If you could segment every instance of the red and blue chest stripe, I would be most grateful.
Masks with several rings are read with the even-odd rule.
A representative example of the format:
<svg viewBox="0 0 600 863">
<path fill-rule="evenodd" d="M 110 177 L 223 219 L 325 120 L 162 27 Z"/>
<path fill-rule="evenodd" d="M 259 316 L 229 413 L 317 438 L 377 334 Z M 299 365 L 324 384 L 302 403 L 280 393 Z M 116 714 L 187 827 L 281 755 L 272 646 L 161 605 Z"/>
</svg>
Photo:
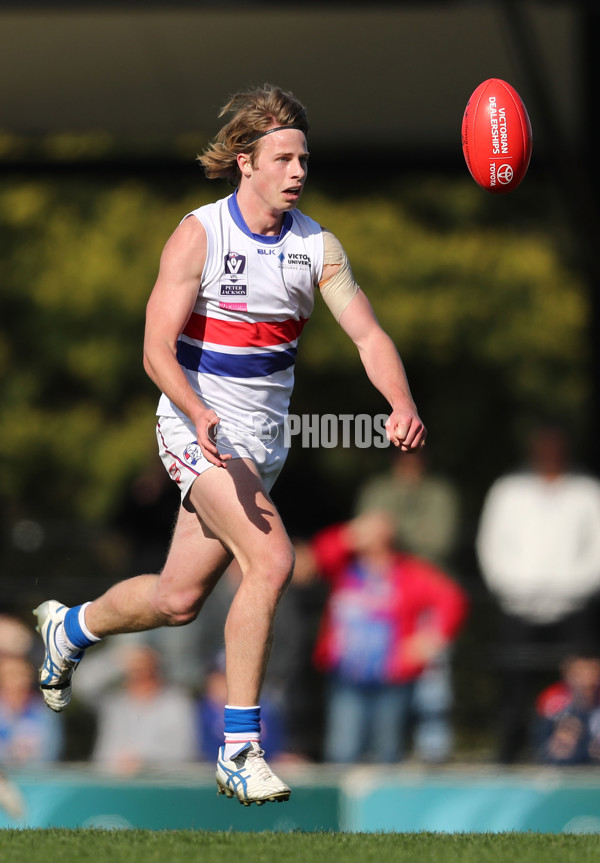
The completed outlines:
<svg viewBox="0 0 600 863">
<path fill-rule="evenodd" d="M 241 322 L 221 320 L 193 313 L 182 334 L 194 342 L 179 338 L 177 349 L 177 359 L 184 368 L 206 374 L 238 378 L 264 377 L 289 368 L 295 364 L 297 349 L 296 343 L 306 322 L 304 318 L 275 321 Z M 228 352 L 227 347 L 237 348 L 232 352 Z"/>
</svg>

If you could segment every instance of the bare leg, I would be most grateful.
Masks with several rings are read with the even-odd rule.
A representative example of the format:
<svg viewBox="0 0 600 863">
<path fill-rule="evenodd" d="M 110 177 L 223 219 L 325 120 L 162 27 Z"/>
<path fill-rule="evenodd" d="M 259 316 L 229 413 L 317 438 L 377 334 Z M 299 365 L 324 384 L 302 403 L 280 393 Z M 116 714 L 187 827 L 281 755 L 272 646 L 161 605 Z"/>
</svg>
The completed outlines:
<svg viewBox="0 0 600 863">
<path fill-rule="evenodd" d="M 143 575 L 116 584 L 89 606 L 86 612 L 86 623 L 92 633 L 100 637 L 112 634 L 145 630 L 165 625 L 180 625 L 193 620 L 234 554 L 242 573 L 242 581 L 230 608 L 225 630 L 228 692 L 229 703 L 241 706 L 257 705 L 271 646 L 274 618 L 278 602 L 291 576 L 293 565 L 293 550 L 275 506 L 266 492 L 252 462 L 235 458 L 226 469 L 211 468 L 199 476 L 192 487 L 190 497 L 195 514 L 181 508 L 164 571 L 159 575 Z"/>
<path fill-rule="evenodd" d="M 197 614 L 232 557 L 219 540 L 204 527 L 195 513 L 191 513 L 181 507 L 166 563 L 161 575 L 142 575 L 117 583 L 86 609 L 86 623 L 93 634 L 102 637 L 119 633 L 142 631 L 166 625 L 176 625 L 190 622 Z"/>
<path fill-rule="evenodd" d="M 234 459 L 226 469 L 210 470 L 201 475 L 192 487 L 191 500 L 203 522 L 233 553 L 242 571 L 242 581 L 230 608 L 225 629 L 228 701 L 238 706 L 252 706 L 258 703 L 271 645 L 274 618 L 278 602 L 291 576 L 293 565 L 293 552 L 291 544 L 275 507 L 265 490 L 253 464 L 245 459 Z"/>
</svg>

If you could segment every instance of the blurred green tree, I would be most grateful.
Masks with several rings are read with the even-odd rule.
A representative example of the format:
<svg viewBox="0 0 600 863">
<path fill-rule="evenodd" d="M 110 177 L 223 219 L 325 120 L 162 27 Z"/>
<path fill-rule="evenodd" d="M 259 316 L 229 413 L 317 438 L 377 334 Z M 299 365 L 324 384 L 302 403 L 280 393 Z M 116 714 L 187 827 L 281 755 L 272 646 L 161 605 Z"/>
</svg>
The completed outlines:
<svg viewBox="0 0 600 863">
<path fill-rule="evenodd" d="M 185 195 L 154 181 L 49 174 L 35 179 L 3 179 L 0 188 L 0 231 L 2 235 L 0 315 L 0 372 L 3 382 L 0 410 L 0 494 L 15 515 L 63 515 L 98 523 L 110 517 L 127 483 L 155 456 L 153 417 L 158 393 L 143 373 L 141 359 L 144 307 L 156 275 L 161 248 L 184 213 L 228 191 L 200 180 Z M 529 416 L 550 410 L 581 424 L 588 399 L 586 341 L 588 307 L 584 280 L 566 260 L 552 226 L 525 206 L 520 217 L 512 220 L 517 199 L 498 203 L 467 179 L 419 179 L 344 196 L 328 192 L 315 181 L 303 200 L 303 210 L 334 231 L 348 250 L 355 274 L 404 357 L 420 408 L 429 426 L 441 467 L 470 483 L 474 458 L 486 483 Z M 383 412 L 386 407 L 368 384 L 354 348 L 319 301 L 301 344 L 293 409 L 298 412 Z M 313 453 L 314 471 L 339 482 L 340 506 L 364 471 L 381 465 L 381 451 L 357 454 L 339 449 Z M 487 446 L 473 455 L 482 439 Z"/>
</svg>

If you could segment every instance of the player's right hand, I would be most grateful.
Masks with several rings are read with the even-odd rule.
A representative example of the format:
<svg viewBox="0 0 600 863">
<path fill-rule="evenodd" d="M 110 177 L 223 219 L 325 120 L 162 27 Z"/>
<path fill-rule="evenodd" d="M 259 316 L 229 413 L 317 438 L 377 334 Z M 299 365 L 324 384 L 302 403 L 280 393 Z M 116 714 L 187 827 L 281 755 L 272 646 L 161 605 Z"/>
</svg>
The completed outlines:
<svg viewBox="0 0 600 863">
<path fill-rule="evenodd" d="M 226 468 L 226 462 L 232 458 L 232 453 L 225 454 L 220 453 L 217 444 L 217 429 L 220 419 L 214 410 L 210 409 L 206 409 L 196 421 L 197 440 L 202 450 L 204 457 L 212 464 L 218 467 Z"/>
</svg>

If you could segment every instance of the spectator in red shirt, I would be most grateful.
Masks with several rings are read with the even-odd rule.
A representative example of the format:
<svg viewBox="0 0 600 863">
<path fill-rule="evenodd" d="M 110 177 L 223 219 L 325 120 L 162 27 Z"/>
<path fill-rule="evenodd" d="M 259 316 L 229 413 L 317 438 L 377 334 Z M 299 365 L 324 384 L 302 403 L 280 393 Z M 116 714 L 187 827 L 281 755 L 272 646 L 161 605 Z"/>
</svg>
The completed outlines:
<svg viewBox="0 0 600 863">
<path fill-rule="evenodd" d="M 309 546 L 310 557 L 316 572 L 330 583 L 330 591 L 316 645 L 314 658 L 318 668 L 327 673 L 329 679 L 324 760 L 340 763 L 355 763 L 362 760 L 384 763 L 398 762 L 403 757 L 414 684 L 430 662 L 454 640 L 466 616 L 468 602 L 464 591 L 441 570 L 424 559 L 395 550 L 394 527 L 390 514 L 371 510 L 346 523 L 327 528 L 316 535 Z"/>
</svg>

